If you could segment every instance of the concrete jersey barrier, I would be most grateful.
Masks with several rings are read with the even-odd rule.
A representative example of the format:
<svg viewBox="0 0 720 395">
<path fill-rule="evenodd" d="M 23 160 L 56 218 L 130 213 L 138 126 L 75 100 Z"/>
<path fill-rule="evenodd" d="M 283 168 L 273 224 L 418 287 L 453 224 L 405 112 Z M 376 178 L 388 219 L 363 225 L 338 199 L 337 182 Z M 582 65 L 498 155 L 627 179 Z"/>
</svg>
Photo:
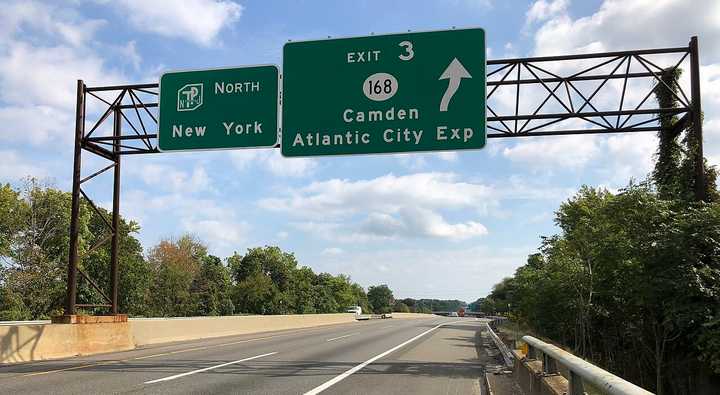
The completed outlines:
<svg viewBox="0 0 720 395">
<path fill-rule="evenodd" d="M 341 313 L 339 314 L 328 314 L 244 316 L 195 317 L 183 318 L 163 318 L 129 319 L 132 336 L 136 345 L 139 346 L 160 343 L 218 337 L 272 331 L 304 328 L 327 325 L 355 322 L 355 313 Z"/>
<path fill-rule="evenodd" d="M 215 317 L 141 318 L 129 319 L 128 322 L 71 324 L 57 324 L 30 322 L 7 322 L 0 324 L 0 364 L 25 362 L 120 351 L 130 350 L 136 347 L 161 343 L 293 329 L 297 329 L 356 322 L 356 316 L 352 313 L 333 314 L 224 316 Z M 392 318 L 403 319 L 434 318 L 432 314 L 394 313 Z"/>
<path fill-rule="evenodd" d="M 131 337 L 129 323 L 71 324 L 46 324 L 6 325 L 0 326 L 0 363 L 14 363 L 71 357 L 78 355 L 86 355 L 109 352 L 122 351 L 133 349 L 135 345 Z"/>
</svg>

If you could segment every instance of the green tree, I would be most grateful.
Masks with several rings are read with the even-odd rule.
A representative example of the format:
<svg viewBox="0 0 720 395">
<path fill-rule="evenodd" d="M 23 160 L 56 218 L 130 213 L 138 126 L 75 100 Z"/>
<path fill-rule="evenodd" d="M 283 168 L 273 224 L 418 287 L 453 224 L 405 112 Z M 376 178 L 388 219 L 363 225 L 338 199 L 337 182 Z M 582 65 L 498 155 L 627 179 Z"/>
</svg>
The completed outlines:
<svg viewBox="0 0 720 395">
<path fill-rule="evenodd" d="M 293 313 L 302 314 L 309 314 L 316 313 L 315 302 L 316 304 L 316 298 L 314 284 L 316 281 L 316 275 L 309 267 L 301 267 L 293 272 L 292 279 L 290 304 L 290 308 Z"/>
<path fill-rule="evenodd" d="M 218 257 L 211 255 L 203 257 L 200 269 L 191 286 L 191 292 L 195 294 L 194 298 L 197 302 L 197 310 L 194 314 L 203 316 L 230 315 L 234 313 L 234 307 L 231 297 L 231 284 L 229 271 Z"/>
<path fill-rule="evenodd" d="M 143 255 L 143 249 L 141 244 L 135 236 L 140 230 L 140 226 L 134 221 L 129 222 L 120 216 L 119 225 L 118 273 L 118 301 L 120 312 L 135 316 L 146 316 L 150 313 L 146 301 L 153 280 L 151 267 Z M 84 256 L 80 263 L 80 269 L 86 272 L 100 287 L 107 296 L 111 295 L 110 272 L 110 257 L 111 245 L 109 237 L 104 244 L 91 253 Z M 91 216 L 88 222 L 88 235 L 87 245 L 94 245 L 101 242 L 110 232 L 100 214 L 109 220 L 112 213 L 98 207 L 99 214 L 93 210 L 89 210 Z M 86 303 L 108 303 L 97 291 L 88 284 L 84 278 L 80 277 L 78 289 L 79 299 Z M 101 314 L 105 311 L 98 309 L 94 311 Z"/>
<path fill-rule="evenodd" d="M 16 217 L 4 228 L 14 233 L 8 236 L 9 243 L 3 243 L 5 251 L 3 278 L 4 285 L 13 295 L 21 295 L 23 310 L 29 312 L 30 318 L 43 319 L 62 313 L 65 296 L 65 286 L 69 238 L 70 194 L 42 185 L 35 179 L 26 179 L 20 190 L 11 193 L 6 186 L 2 188 L 3 210 Z M 80 253 L 84 252 L 87 247 L 88 234 L 87 225 L 90 213 L 81 207 L 79 226 L 81 235 Z M 13 200 L 12 195 L 19 196 L 22 201 Z"/>
<path fill-rule="evenodd" d="M 401 301 L 396 301 L 393 307 L 393 312 L 409 313 L 410 311 L 409 307 L 404 303 Z"/>
<path fill-rule="evenodd" d="M 394 303 L 394 298 L 392 292 L 386 284 L 375 286 L 370 286 L 367 293 L 369 304 L 375 314 L 380 314 L 392 312 L 392 307 Z"/>
<path fill-rule="evenodd" d="M 271 314 L 275 309 L 273 303 L 276 298 L 276 292 L 274 289 L 274 285 L 269 277 L 260 272 L 256 272 L 238 283 L 234 288 L 232 299 L 238 312 L 256 314 Z"/>
<path fill-rule="evenodd" d="M 0 286 L 0 321 L 13 321 L 28 320 L 32 319 L 31 313 L 27 308 L 24 303 L 21 296 L 10 289 L 2 286 Z"/>
<path fill-rule="evenodd" d="M 720 350 L 718 325 L 720 294 L 720 251 L 717 247 L 720 236 L 720 208 L 719 204 L 685 204 L 663 198 L 646 184 L 630 186 L 616 194 L 591 188 L 582 188 L 577 195 L 561 205 L 556 218 L 560 234 L 542 239 L 541 254 L 530 255 L 526 264 L 518 268 L 514 276 L 496 285 L 484 304 L 495 310 L 509 303 L 513 313 L 536 333 L 571 347 L 575 353 L 591 359 L 634 382 L 645 383 L 658 393 L 690 393 L 704 364 L 718 371 Z"/>
<path fill-rule="evenodd" d="M 191 291 L 191 285 L 198 274 L 203 260 L 207 255 L 207 247 L 197 239 L 189 235 L 184 235 L 176 240 L 163 240 L 156 246 L 151 249 L 148 258 L 153 274 L 153 281 L 149 295 L 148 303 L 151 314 L 155 316 L 190 316 L 198 310 L 197 306 L 199 302 Z"/>
<path fill-rule="evenodd" d="M 12 188 L 9 184 L 0 185 L 0 259 L 7 259 L 11 256 L 13 244 L 16 242 L 23 224 L 23 218 L 26 213 L 25 203 L 22 199 L 19 192 Z"/>
<path fill-rule="evenodd" d="M 293 273 L 297 267 L 297 262 L 293 254 L 284 252 L 280 248 L 272 246 L 249 249 L 246 255 L 242 257 L 236 254 L 229 259 L 229 263 L 233 280 L 237 284 L 234 293 L 234 304 L 239 311 L 260 314 L 283 314 L 291 311 L 293 303 L 297 302 L 290 294 L 293 278 Z M 259 280 L 262 276 L 267 277 L 259 283 L 267 286 L 264 290 L 248 283 L 249 279 Z M 256 298 L 260 295 L 265 295 L 266 301 L 262 303 Z"/>
<path fill-rule="evenodd" d="M 680 120 L 673 114 L 661 114 L 659 122 L 662 129 L 658 134 L 659 142 L 655 167 L 652 176 L 657 188 L 660 197 L 667 200 L 678 199 L 685 201 L 695 201 L 695 168 L 698 161 L 703 161 L 705 182 L 704 195 L 707 201 L 718 201 L 720 195 L 717 190 L 717 172 L 715 168 L 708 165 L 707 160 L 699 155 L 699 143 L 697 134 L 691 118 Z M 677 98 L 679 84 L 678 83 L 681 73 L 680 69 L 665 69 L 661 75 L 662 84 L 657 84 L 653 91 L 660 108 L 677 108 L 679 103 Z"/>
</svg>

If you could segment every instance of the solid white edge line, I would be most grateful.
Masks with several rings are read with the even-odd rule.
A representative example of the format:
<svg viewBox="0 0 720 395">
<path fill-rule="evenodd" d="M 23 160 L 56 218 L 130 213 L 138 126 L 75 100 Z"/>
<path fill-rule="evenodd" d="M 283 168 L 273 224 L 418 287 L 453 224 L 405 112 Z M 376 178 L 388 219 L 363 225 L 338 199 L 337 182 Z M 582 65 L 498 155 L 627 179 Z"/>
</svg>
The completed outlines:
<svg viewBox="0 0 720 395">
<path fill-rule="evenodd" d="M 444 325 L 454 323 L 459 321 L 453 321 L 439 324 L 432 328 L 427 330 L 412 338 L 384 352 L 375 356 L 360 364 L 350 369 L 328 381 L 304 393 L 304 395 L 314 395 L 318 394 L 339 382 L 377 360 L 384 357 L 410 343 Z"/>
<path fill-rule="evenodd" d="M 184 373 L 179 374 L 145 382 L 144 384 L 152 384 L 167 381 L 186 376 L 207 371 L 218 368 L 238 363 L 252 360 L 271 355 L 277 354 L 277 352 L 268 353 L 246 358 L 213 366 Z"/>
<path fill-rule="evenodd" d="M 354 335 L 357 333 L 352 333 L 350 334 L 349 334 L 333 338 L 325 340 L 328 342 L 340 339 L 349 337 Z"/>
</svg>

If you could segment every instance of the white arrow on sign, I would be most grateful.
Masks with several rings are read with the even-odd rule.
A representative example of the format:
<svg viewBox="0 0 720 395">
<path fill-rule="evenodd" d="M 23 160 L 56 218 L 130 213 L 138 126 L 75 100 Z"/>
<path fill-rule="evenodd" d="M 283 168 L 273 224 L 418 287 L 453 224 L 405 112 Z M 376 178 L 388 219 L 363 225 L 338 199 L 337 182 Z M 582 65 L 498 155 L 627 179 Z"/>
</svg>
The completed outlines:
<svg viewBox="0 0 720 395">
<path fill-rule="evenodd" d="M 439 80 L 445 79 L 449 79 L 449 83 L 440 103 L 440 111 L 443 112 L 447 111 L 449 103 L 452 98 L 459 87 L 462 78 L 473 78 L 456 57 L 454 58 L 439 78 Z"/>
</svg>

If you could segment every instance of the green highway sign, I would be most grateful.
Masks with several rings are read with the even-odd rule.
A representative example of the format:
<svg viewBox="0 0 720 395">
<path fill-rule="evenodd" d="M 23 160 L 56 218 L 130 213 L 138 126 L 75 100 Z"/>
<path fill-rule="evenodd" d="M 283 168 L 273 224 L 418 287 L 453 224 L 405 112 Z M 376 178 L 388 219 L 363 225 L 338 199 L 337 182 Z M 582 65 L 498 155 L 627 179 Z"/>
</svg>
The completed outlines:
<svg viewBox="0 0 720 395">
<path fill-rule="evenodd" d="M 163 74 L 160 81 L 159 118 L 158 146 L 161 151 L 263 147 L 271 147 L 277 144 L 278 136 L 278 122 L 279 74 L 276 66 L 259 66 L 192 71 L 171 72 Z"/>
<path fill-rule="evenodd" d="M 486 76 L 485 35 L 483 29 L 458 29 L 453 30 L 286 43 L 283 53 L 282 155 L 287 156 L 312 156 L 473 149 L 483 148 L 486 141 L 485 118 Z"/>
</svg>

